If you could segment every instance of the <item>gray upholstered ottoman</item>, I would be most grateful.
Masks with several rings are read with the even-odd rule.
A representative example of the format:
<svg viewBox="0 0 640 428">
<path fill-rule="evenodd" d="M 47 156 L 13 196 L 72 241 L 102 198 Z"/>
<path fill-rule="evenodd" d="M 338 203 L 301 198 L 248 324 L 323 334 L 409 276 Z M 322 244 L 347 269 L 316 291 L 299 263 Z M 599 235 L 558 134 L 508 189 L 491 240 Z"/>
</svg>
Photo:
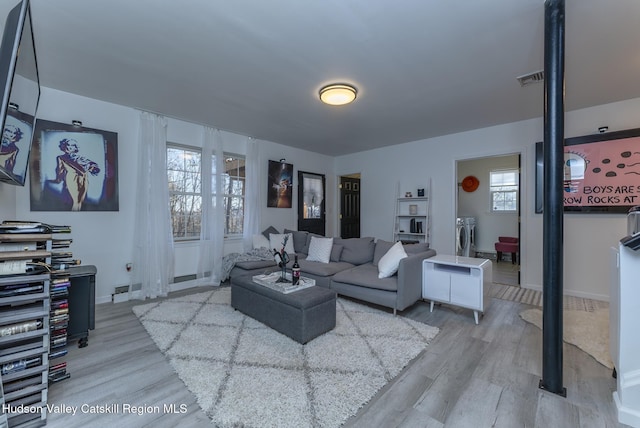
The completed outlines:
<svg viewBox="0 0 640 428">
<path fill-rule="evenodd" d="M 236 309 L 300 343 L 304 344 L 324 333 L 333 329 L 336 323 L 336 292 L 322 287 L 315 286 L 287 294 L 281 293 L 253 282 L 252 275 L 244 275 L 231 279 L 231 306 Z"/>
</svg>

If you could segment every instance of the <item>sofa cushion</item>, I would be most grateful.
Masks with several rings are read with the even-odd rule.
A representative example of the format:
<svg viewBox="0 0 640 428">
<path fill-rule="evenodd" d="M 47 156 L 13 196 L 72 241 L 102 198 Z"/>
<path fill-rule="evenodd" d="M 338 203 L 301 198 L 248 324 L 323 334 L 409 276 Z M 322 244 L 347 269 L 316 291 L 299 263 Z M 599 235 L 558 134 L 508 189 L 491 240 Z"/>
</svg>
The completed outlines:
<svg viewBox="0 0 640 428">
<path fill-rule="evenodd" d="M 295 253 L 292 234 L 271 234 L 269 239 L 270 243 L 270 248 L 278 251 L 281 251 L 285 237 L 288 237 L 285 247 L 285 251 L 290 254 Z"/>
<path fill-rule="evenodd" d="M 406 253 L 401 242 L 396 242 L 389 250 L 380 260 L 378 264 L 378 278 L 385 278 L 389 277 L 393 275 L 397 272 L 399 264 L 402 259 L 407 257 Z"/>
<path fill-rule="evenodd" d="M 334 243 L 344 246 L 343 248 L 340 260 L 349 263 L 356 265 L 372 262 L 375 248 L 374 237 L 364 237 L 362 238 L 349 238 L 345 239 L 339 238 L 334 239 Z"/>
<path fill-rule="evenodd" d="M 295 253 L 299 254 L 303 252 L 307 243 L 307 235 L 310 233 L 306 231 L 297 231 L 286 229 L 284 229 L 284 233 L 291 233 L 293 236 L 293 244 Z"/>
<path fill-rule="evenodd" d="M 334 243 L 332 247 L 332 249 L 330 257 L 330 261 L 332 262 L 336 262 L 340 261 L 341 253 L 342 255 L 343 246 Z"/>
<path fill-rule="evenodd" d="M 301 270 L 303 276 L 308 273 L 314 275 L 324 277 L 331 276 L 341 271 L 352 268 L 355 266 L 349 263 L 344 262 L 340 262 L 322 263 L 313 261 L 309 261 L 305 259 L 299 259 Z"/>
<path fill-rule="evenodd" d="M 429 250 L 429 244 L 427 243 L 417 243 L 415 244 L 408 244 L 404 245 L 404 249 L 405 251 L 408 255 L 412 254 L 416 254 Z"/>
<path fill-rule="evenodd" d="M 352 285 L 360 286 L 368 288 L 377 289 L 388 291 L 397 291 L 398 286 L 397 275 L 386 278 L 378 278 L 378 268 L 371 263 L 369 263 L 336 273 L 332 278 L 332 282 L 337 282 Z"/>
<path fill-rule="evenodd" d="M 374 251 L 373 264 L 377 266 L 380 260 L 389 250 L 395 243 L 379 239 L 376 242 L 375 250 Z"/>
<path fill-rule="evenodd" d="M 333 245 L 333 238 L 320 238 L 313 236 L 310 243 L 309 247 L 308 256 L 306 259 L 308 261 L 316 261 L 322 263 L 329 263 Z"/>
</svg>

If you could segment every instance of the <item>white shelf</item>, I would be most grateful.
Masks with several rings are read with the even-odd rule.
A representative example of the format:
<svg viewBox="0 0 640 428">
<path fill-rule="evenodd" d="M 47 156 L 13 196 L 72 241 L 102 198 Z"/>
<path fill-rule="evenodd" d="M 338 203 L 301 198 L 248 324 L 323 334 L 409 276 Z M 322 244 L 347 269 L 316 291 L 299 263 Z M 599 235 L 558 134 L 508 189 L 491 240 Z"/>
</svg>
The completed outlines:
<svg viewBox="0 0 640 428">
<path fill-rule="evenodd" d="M 424 186 L 425 192 L 425 197 L 404 197 L 405 192 L 399 183 L 395 203 L 395 213 L 393 235 L 394 241 L 416 241 L 422 243 L 429 243 L 430 233 L 430 184 Z"/>
</svg>

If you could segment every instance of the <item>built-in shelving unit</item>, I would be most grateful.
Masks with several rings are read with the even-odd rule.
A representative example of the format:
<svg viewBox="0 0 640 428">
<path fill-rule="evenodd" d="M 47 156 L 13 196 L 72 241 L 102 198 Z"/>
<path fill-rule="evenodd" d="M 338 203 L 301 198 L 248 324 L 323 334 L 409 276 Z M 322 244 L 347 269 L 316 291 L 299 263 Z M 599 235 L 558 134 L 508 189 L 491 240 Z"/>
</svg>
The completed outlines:
<svg viewBox="0 0 640 428">
<path fill-rule="evenodd" d="M 4 403 L 3 410 L 9 427 L 19 427 L 40 426 L 46 424 L 50 335 L 50 301 L 49 297 L 50 283 L 50 276 L 45 265 L 50 265 L 51 247 L 51 233 L 21 233 L 17 233 L 0 233 L 0 369 Z M 11 407 L 23 405 L 38 411 L 32 412 L 10 412 Z M 6 232 L 8 229 L 0 229 L 0 232 Z M 9 405 L 9 411 L 4 411 Z"/>
<path fill-rule="evenodd" d="M 50 294 L 51 304 L 50 320 L 51 330 L 51 337 L 49 359 L 50 363 L 49 372 L 49 383 L 55 383 L 69 378 L 70 374 L 67 369 L 67 364 L 64 358 L 67 354 L 68 331 L 70 319 L 69 308 L 69 289 L 71 285 L 68 267 L 76 264 L 70 249 L 72 241 L 67 235 L 72 230 L 67 226 L 58 226 L 53 229 L 54 233 L 52 241 L 52 265 Z"/>
<path fill-rule="evenodd" d="M 418 196 L 418 189 L 414 189 L 408 190 L 403 188 L 401 184 L 398 184 L 397 195 L 395 203 L 395 215 L 393 236 L 395 241 L 401 241 L 405 243 L 419 242 L 420 243 L 430 243 L 430 181 L 422 188 L 425 194 Z M 409 191 L 412 196 L 407 196 Z"/>
</svg>

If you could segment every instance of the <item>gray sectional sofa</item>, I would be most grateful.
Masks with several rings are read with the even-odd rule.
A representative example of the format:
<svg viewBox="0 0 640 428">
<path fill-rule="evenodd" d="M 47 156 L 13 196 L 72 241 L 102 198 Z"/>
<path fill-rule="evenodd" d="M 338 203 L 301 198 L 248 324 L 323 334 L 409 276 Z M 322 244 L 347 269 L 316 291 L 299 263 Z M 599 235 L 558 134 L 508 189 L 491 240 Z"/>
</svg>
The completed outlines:
<svg viewBox="0 0 640 428">
<path fill-rule="evenodd" d="M 378 278 L 378 263 L 395 243 L 370 237 L 342 239 L 334 238 L 330 261 L 326 263 L 306 260 L 312 235 L 317 236 L 304 232 L 284 230 L 293 235 L 294 249 L 299 258 L 302 275 L 314 279 L 316 285 L 335 290 L 338 294 L 376 304 L 393 309 L 394 315 L 398 309 L 402 311 L 421 299 L 422 291 L 422 260 L 436 255 L 436 251 L 430 248 L 424 243 L 402 245 L 408 256 L 400 261 L 397 273 L 387 278 Z M 239 275 L 255 275 L 263 273 L 267 270 L 276 268 L 275 262 L 267 261 L 257 261 L 255 262 L 239 262 L 231 272 L 231 277 Z"/>
</svg>

